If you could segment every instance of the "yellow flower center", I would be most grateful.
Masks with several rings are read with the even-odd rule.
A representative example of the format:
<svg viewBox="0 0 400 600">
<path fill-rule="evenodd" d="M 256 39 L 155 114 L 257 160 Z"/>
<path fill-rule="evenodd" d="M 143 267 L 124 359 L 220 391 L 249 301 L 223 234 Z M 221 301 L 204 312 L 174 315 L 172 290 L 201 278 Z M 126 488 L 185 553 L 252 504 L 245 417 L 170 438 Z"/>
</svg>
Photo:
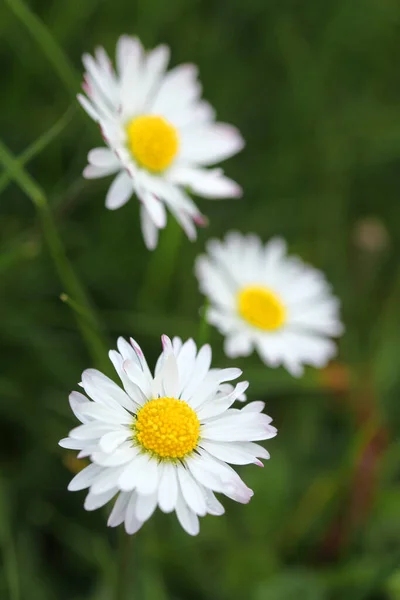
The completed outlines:
<svg viewBox="0 0 400 600">
<path fill-rule="evenodd" d="M 238 294 L 237 299 L 238 311 L 242 318 L 252 325 L 260 329 L 272 331 L 278 329 L 284 324 L 286 317 L 286 310 L 279 297 L 273 292 L 267 288 L 260 286 L 249 286 L 242 289 Z"/>
<path fill-rule="evenodd" d="M 134 428 L 136 432 L 136 439 L 145 449 L 154 453 L 160 458 L 171 459 L 181 458 L 193 451 L 198 442 L 200 431 L 200 423 L 196 413 L 185 401 L 167 397 L 163 397 L 148 401 L 138 412 Z"/>
<path fill-rule="evenodd" d="M 170 166 L 177 154 L 179 147 L 179 140 L 176 128 L 162 117 L 154 115 L 144 115 L 135 118 L 130 121 L 126 128 L 128 139 L 128 146 L 137 162 L 143 167 L 153 172 L 158 173 L 163 171 Z"/>
</svg>

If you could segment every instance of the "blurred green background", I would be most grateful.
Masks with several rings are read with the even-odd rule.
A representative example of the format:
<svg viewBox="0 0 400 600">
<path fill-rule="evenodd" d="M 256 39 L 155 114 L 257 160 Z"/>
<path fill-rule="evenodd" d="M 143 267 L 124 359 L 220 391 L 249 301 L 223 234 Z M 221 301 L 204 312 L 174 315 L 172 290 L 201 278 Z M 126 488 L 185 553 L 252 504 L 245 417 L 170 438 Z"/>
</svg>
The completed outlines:
<svg viewBox="0 0 400 600">
<path fill-rule="evenodd" d="M 250 466 L 239 471 L 256 493 L 248 507 L 225 500 L 226 516 L 203 518 L 199 538 L 187 537 L 173 516 L 158 514 L 134 537 L 130 559 L 131 581 L 126 599 L 145 600 L 400 600 L 400 368 L 399 186 L 400 160 L 400 5 L 398 0 L 169 0 L 103 0 L 33 1 L 3 0 L 0 4 L 1 140 L 18 157 L 37 140 L 25 169 L 45 192 L 70 259 L 93 300 L 111 348 L 119 334 L 135 336 L 153 363 L 160 350 L 160 333 L 198 337 L 201 301 L 192 265 L 209 235 L 222 236 L 228 227 L 259 233 L 265 240 L 279 233 L 287 238 L 291 250 L 325 271 L 342 303 L 346 332 L 336 361 L 320 373 L 310 369 L 299 382 L 281 370 L 266 369 L 256 357 L 235 361 L 251 382 L 250 399 L 264 399 L 280 434 L 267 445 L 272 457 L 263 470 Z M 15 600 L 112 600 L 117 577 L 118 531 L 106 529 L 106 512 L 85 513 L 83 506 L 84 493 L 68 493 L 66 487 L 80 463 L 56 443 L 75 424 L 66 399 L 84 368 L 95 365 L 77 327 L 73 308 L 59 298 L 66 290 L 54 268 L 33 203 L 17 183 L 10 183 L 10 163 L 0 175 L 0 353 L 0 539 L 2 547 L 0 598 Z M 171 218 L 155 254 L 145 251 L 138 222 L 138 206 L 134 199 L 116 213 L 103 208 L 109 180 L 83 181 L 81 174 L 89 148 L 102 144 L 97 129 L 75 102 L 81 76 L 80 54 L 102 44 L 112 55 L 119 34 L 136 33 L 148 48 L 165 41 L 172 47 L 172 63 L 197 62 L 206 98 L 216 106 L 219 119 L 238 125 L 247 142 L 244 152 L 225 164 L 227 173 L 244 186 L 244 200 L 197 202 L 211 220 L 194 245 L 185 240 Z M 215 366 L 227 365 L 219 334 L 210 330 Z"/>
</svg>

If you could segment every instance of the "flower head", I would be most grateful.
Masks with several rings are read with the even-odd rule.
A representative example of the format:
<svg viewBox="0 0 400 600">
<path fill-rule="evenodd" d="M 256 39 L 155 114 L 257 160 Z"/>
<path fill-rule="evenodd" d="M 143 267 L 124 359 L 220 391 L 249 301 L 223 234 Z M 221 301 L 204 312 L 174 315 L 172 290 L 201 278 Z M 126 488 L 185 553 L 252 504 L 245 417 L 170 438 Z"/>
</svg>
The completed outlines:
<svg viewBox="0 0 400 600">
<path fill-rule="evenodd" d="M 146 245 L 150 248 L 157 246 L 158 230 L 166 226 L 166 205 L 191 239 L 196 239 L 196 225 L 204 225 L 206 221 L 186 192 L 185 187 L 198 195 L 210 198 L 223 198 L 239 196 L 242 190 L 236 183 L 225 177 L 221 168 L 206 169 L 236 153 L 243 147 L 243 141 L 237 129 L 224 123 L 216 123 L 214 109 L 201 98 L 201 86 L 197 79 L 197 69 L 194 65 L 184 64 L 166 72 L 170 50 L 164 45 L 146 53 L 137 37 L 121 36 L 117 44 L 115 70 L 103 48 L 97 48 L 94 58 L 87 54 L 82 57 L 86 70 L 83 87 L 86 95 L 78 95 L 79 100 L 85 110 L 100 126 L 107 147 L 91 149 L 88 156 L 89 164 L 83 172 L 86 178 L 96 178 L 118 173 L 105 196 L 108 209 L 119 209 L 135 193 L 140 201 L 142 229 Z"/>
<path fill-rule="evenodd" d="M 196 264 L 196 272 L 202 292 L 209 298 L 211 305 L 207 312 L 207 319 L 225 335 L 225 352 L 231 358 L 250 354 L 255 347 L 265 364 L 275 367 L 281 364 L 294 376 L 301 376 L 305 364 L 321 368 L 336 354 L 336 345 L 329 337 L 341 335 L 342 328 L 339 316 L 339 302 L 333 295 L 323 273 L 305 264 L 297 257 L 288 257 L 285 241 L 275 237 L 264 246 L 256 235 L 244 235 L 232 232 L 226 235 L 225 241 L 210 240 L 207 247 L 209 254 L 198 257 Z"/>
<path fill-rule="evenodd" d="M 163 350 L 157 362 L 153 377 L 138 343 L 131 339 L 130 344 L 121 337 L 118 341 L 118 351 L 110 351 L 110 358 L 123 384 L 123 389 L 98 371 L 91 369 L 84 371 L 81 384 L 87 396 L 74 391 L 70 396 L 71 409 L 82 424 L 71 431 L 68 437 L 59 442 L 65 448 L 80 450 L 79 457 L 90 457 L 91 464 L 77 474 L 70 483 L 69 489 L 73 491 L 90 488 L 84 504 L 87 510 L 98 509 L 117 495 L 108 523 L 112 527 L 124 522 L 126 531 L 131 534 L 136 532 L 158 507 L 165 513 L 175 511 L 181 525 L 191 536 L 199 532 L 199 516 L 223 514 L 224 509 L 213 492 L 221 493 L 241 503 L 248 503 L 253 493 L 227 463 L 242 465 L 252 463 L 263 467 L 260 458 L 269 459 L 268 451 L 254 442 L 274 437 L 276 433 L 269 417 L 262 413 L 264 402 L 251 402 L 241 409 L 230 408 L 236 400 L 244 400 L 248 382 L 228 383 L 242 375 L 238 368 L 211 369 L 211 348 L 206 344 L 198 350 L 192 339 L 182 343 L 181 339 L 162 336 Z"/>
</svg>

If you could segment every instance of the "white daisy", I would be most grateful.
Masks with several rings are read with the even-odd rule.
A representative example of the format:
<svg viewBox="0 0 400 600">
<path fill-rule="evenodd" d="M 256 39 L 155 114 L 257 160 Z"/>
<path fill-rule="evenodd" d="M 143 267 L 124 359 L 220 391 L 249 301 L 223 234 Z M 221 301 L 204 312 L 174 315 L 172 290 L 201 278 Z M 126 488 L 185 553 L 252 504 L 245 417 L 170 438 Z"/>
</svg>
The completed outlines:
<svg viewBox="0 0 400 600">
<path fill-rule="evenodd" d="M 276 431 L 267 415 L 261 413 L 265 403 L 253 402 L 240 409 L 230 408 L 236 399 L 243 400 L 248 381 L 234 386 L 228 382 L 240 376 L 241 372 L 238 368 L 211 369 L 211 348 L 206 344 L 198 350 L 192 339 L 182 343 L 181 339 L 162 336 L 163 349 L 152 375 L 140 347 L 132 338 L 129 343 L 120 337 L 118 341 L 118 351 L 110 351 L 110 358 L 122 382 L 124 390 L 100 372 L 92 369 L 84 371 L 81 385 L 88 396 L 75 392 L 70 395 L 71 408 L 82 424 L 71 431 L 69 437 L 60 441 L 61 447 L 80 450 L 79 457 L 90 457 L 91 463 L 70 481 L 69 490 L 73 491 L 90 488 L 84 505 L 87 510 L 97 509 L 117 496 L 108 521 L 109 526 L 116 526 L 124 522 L 127 533 L 134 534 L 152 514 L 158 505 L 164 513 L 175 511 L 181 526 L 192 536 L 199 532 L 199 516 L 224 514 L 224 509 L 213 493 L 221 493 L 241 503 L 248 503 L 253 493 L 227 463 L 241 465 L 253 463 L 263 467 L 259 458 L 269 459 L 268 451 L 253 442 L 275 437 Z"/>
<path fill-rule="evenodd" d="M 85 178 L 96 178 L 118 173 L 106 195 L 106 207 L 114 210 L 125 204 L 134 192 L 141 203 L 141 224 L 146 245 L 152 249 L 157 245 L 158 230 L 166 226 L 166 205 L 192 240 L 196 237 L 196 225 L 205 225 L 205 219 L 185 191 L 185 187 L 198 195 L 209 198 L 224 198 L 241 196 L 241 188 L 218 168 L 204 168 L 226 159 L 241 150 L 244 142 L 237 129 L 227 124 L 215 122 L 215 110 L 201 98 L 201 86 L 197 79 L 197 68 L 190 64 L 184 64 L 166 72 L 170 50 L 164 45 L 146 53 L 138 39 L 124 35 L 117 42 L 115 71 L 104 48 L 97 48 L 94 58 L 87 53 L 82 58 L 86 70 L 83 87 L 86 94 L 77 97 L 85 110 L 99 125 L 108 148 L 96 148 L 90 151 L 88 157 L 89 164 L 84 171 Z"/>
<path fill-rule="evenodd" d="M 281 238 L 274 238 L 264 246 L 257 236 L 231 232 L 226 235 L 225 241 L 210 240 L 207 245 L 208 255 L 199 256 L 195 265 L 201 291 L 209 298 L 211 306 L 207 311 L 207 320 L 225 335 L 225 352 L 229 357 L 248 356 L 255 347 L 265 364 L 275 367 L 281 364 L 294 376 L 300 376 L 303 372 L 303 365 L 323 366 L 336 354 L 336 344 L 328 337 L 341 335 L 343 329 L 339 316 L 339 302 L 331 293 L 331 288 L 322 272 L 305 264 L 297 257 L 288 257 L 286 243 Z"/>
</svg>

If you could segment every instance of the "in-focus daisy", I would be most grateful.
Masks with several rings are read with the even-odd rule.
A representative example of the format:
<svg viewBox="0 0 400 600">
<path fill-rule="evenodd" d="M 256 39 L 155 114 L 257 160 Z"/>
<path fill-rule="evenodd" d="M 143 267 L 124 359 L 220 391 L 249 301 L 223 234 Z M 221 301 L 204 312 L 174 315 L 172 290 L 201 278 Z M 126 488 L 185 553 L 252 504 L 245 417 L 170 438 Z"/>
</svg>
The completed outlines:
<svg viewBox="0 0 400 600">
<path fill-rule="evenodd" d="M 257 236 L 232 232 L 227 234 L 224 241 L 210 240 L 207 245 L 208 255 L 199 256 L 196 263 L 196 272 L 202 292 L 209 298 L 211 306 L 207 311 L 207 320 L 225 335 L 225 352 L 229 357 L 246 356 L 256 349 L 264 363 L 274 367 L 282 364 L 293 376 L 300 376 L 303 372 L 303 365 L 323 366 L 336 354 L 336 345 L 329 337 L 341 335 L 342 328 L 339 316 L 339 301 L 332 296 L 331 289 L 322 272 L 303 263 L 300 258 L 287 256 L 286 242 L 279 238 L 274 238 L 264 246 Z"/>
<path fill-rule="evenodd" d="M 97 48 L 94 58 L 87 53 L 82 58 L 86 70 L 83 87 L 86 95 L 78 95 L 79 101 L 88 114 L 99 124 L 107 148 L 96 148 L 89 152 L 88 159 L 89 164 L 84 171 L 85 178 L 97 178 L 118 173 L 105 196 L 108 209 L 117 209 L 126 203 L 132 195 L 136 194 L 141 203 L 141 224 L 146 245 L 152 249 L 157 245 L 158 230 L 166 226 L 166 205 L 192 240 L 196 238 L 195 224 L 204 225 L 206 221 L 184 189 L 207 198 L 224 198 L 241 196 L 241 187 L 225 176 L 220 168 L 207 168 L 237 153 L 243 146 L 243 140 L 237 129 L 224 123 L 215 123 L 215 110 L 201 98 L 201 86 L 197 78 L 197 68 L 190 64 L 181 65 L 167 72 L 169 49 L 164 44 L 146 53 L 138 39 L 124 35 L 118 40 L 116 52 L 116 70 L 103 48 Z"/>
<path fill-rule="evenodd" d="M 108 521 L 109 526 L 116 526 L 124 522 L 127 533 L 134 534 L 153 513 L 157 506 L 165 513 L 175 511 L 180 524 L 191 536 L 199 532 L 199 516 L 224 514 L 224 508 L 213 493 L 221 493 L 241 503 L 248 503 L 253 493 L 227 463 L 241 465 L 253 463 L 263 467 L 260 458 L 269 459 L 268 451 L 254 442 L 274 437 L 276 433 L 269 417 L 261 413 L 265 403 L 253 402 L 240 409 L 230 407 L 237 400 L 244 400 L 248 382 L 241 382 L 234 386 L 228 382 L 242 375 L 238 368 L 211 369 L 211 348 L 206 344 L 198 350 L 192 339 L 182 343 L 181 339 L 162 336 L 163 351 L 158 360 L 153 377 L 138 343 L 131 339 L 129 343 L 122 338 L 118 339 L 118 351 L 110 351 L 110 358 L 123 384 L 124 390 L 100 372 L 93 369 L 84 371 L 81 384 L 87 396 L 74 391 L 70 396 L 71 409 L 82 424 L 71 431 L 69 437 L 59 442 L 65 448 L 80 450 L 79 457 L 90 457 L 91 464 L 76 475 L 68 487 L 72 491 L 89 488 L 84 505 L 87 510 L 97 509 L 117 496 Z"/>
</svg>

